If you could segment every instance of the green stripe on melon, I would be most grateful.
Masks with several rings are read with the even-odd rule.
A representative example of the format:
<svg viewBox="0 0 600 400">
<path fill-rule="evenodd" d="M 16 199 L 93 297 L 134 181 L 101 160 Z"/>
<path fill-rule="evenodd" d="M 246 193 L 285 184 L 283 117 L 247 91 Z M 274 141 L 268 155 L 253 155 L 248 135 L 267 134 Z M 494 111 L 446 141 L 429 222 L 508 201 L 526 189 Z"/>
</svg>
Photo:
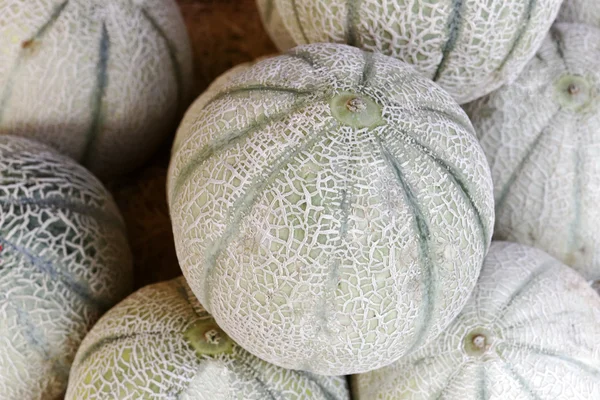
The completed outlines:
<svg viewBox="0 0 600 400">
<path fill-rule="evenodd" d="M 109 194 L 93 175 L 70 159 L 57 153 L 45 146 L 23 138 L 1 135 L 0 143 L 0 393 L 10 399 L 59 399 L 64 395 L 70 366 L 80 342 L 91 325 L 108 309 L 127 294 L 132 284 L 131 261 L 123 220 Z"/>
<path fill-rule="evenodd" d="M 323 42 L 346 43 L 366 50 L 380 52 L 412 64 L 422 73 L 442 86 L 460 103 L 471 101 L 486 94 L 515 79 L 539 46 L 562 4 L 560 0 L 516 0 L 492 2 L 480 0 L 447 0 L 439 1 L 411 0 L 329 0 L 325 2 L 318 0 L 257 0 L 265 27 L 280 50 L 286 50 L 296 45 Z"/>
<path fill-rule="evenodd" d="M 145 287 L 133 294 L 102 317 L 84 340 L 77 354 L 72 370 L 66 399 L 130 399 L 171 398 L 195 400 L 264 399 L 282 400 L 303 399 L 326 400 L 348 400 L 349 394 L 345 377 L 322 377 L 299 371 L 286 370 L 267 363 L 253 356 L 235 343 L 221 330 L 210 315 L 202 308 L 182 278 Z"/>
<path fill-rule="evenodd" d="M 195 294 L 229 336 L 253 353 L 279 366 L 325 374 L 345 374 L 384 366 L 436 336 L 458 312 L 474 285 L 494 226 L 489 170 L 467 116 L 448 94 L 398 60 L 343 45 L 323 44 L 302 46 L 280 56 L 237 68 L 221 77 L 192 105 L 178 131 L 169 172 L 168 195 L 178 256 L 182 269 Z"/>
<path fill-rule="evenodd" d="M 154 151 L 173 127 L 176 119 L 187 104 L 191 91 L 192 68 L 190 48 L 186 30 L 176 3 L 172 0 L 115 1 L 77 0 L 26 2 L 22 0 L 9 0 L 0 5 L 0 47 L 5 50 L 0 56 L 0 134 L 12 134 L 34 138 L 49 144 L 83 164 L 102 177 L 116 176 L 138 166 Z"/>
<path fill-rule="evenodd" d="M 573 267 L 589 280 L 600 280 L 600 236 L 596 221 L 600 220 L 600 211 L 596 205 L 600 200 L 600 168 L 598 164 L 600 137 L 600 74 L 597 67 L 600 63 L 600 29 L 585 25 L 567 24 L 556 24 L 551 30 L 536 56 L 528 65 L 519 79 L 490 95 L 470 104 L 466 108 L 471 117 L 491 167 L 494 184 L 496 215 L 495 237 L 538 247 Z"/>
<path fill-rule="evenodd" d="M 353 377 L 352 387 L 355 400 L 436 399 L 459 400 L 494 399 L 593 399 L 600 391 L 600 298 L 579 274 L 540 250 L 514 243 L 494 242 L 486 259 L 477 285 L 470 300 L 453 323 L 436 339 L 416 352 L 387 367 Z"/>
</svg>

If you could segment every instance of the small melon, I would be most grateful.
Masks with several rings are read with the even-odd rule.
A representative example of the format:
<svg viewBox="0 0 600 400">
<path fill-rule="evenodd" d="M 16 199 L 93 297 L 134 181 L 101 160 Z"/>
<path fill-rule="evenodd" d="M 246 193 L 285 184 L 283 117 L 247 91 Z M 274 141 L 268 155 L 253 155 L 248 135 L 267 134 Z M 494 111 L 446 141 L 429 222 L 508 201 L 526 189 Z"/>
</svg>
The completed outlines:
<svg viewBox="0 0 600 400">
<path fill-rule="evenodd" d="M 494 242 L 484 264 L 478 284 L 469 302 L 456 320 L 437 338 L 427 346 L 390 366 L 364 374 L 354 376 L 352 384 L 355 400 L 421 400 L 425 399 L 470 400 L 484 399 L 495 400 L 540 399 L 589 400 L 600 398 L 600 298 L 579 274 L 540 250 L 514 243 Z"/>
<path fill-rule="evenodd" d="M 192 81 L 192 57 L 187 32 L 176 3 L 170 0 L 6 0 L 0 3 L 0 119 L 0 134 L 12 134 L 34 138 L 49 144 L 78 161 L 103 178 L 121 174 L 141 164 L 159 145 L 162 139 L 172 130 L 190 97 Z"/>
<path fill-rule="evenodd" d="M 562 0 L 373 0 L 369 1 L 355 0 L 257 0 L 265 27 L 281 51 L 300 44 L 323 42 L 347 43 L 367 50 L 381 52 L 412 64 L 423 74 L 437 82 L 460 103 L 471 101 L 493 91 L 505 83 L 513 81 L 535 53 L 556 16 Z"/>
<path fill-rule="evenodd" d="M 128 294 L 132 283 L 131 259 L 123 221 L 110 195 L 93 175 L 70 159 L 41 144 L 22 138 L 0 134 L 0 399 L 39 400 L 62 399 L 66 388 L 69 369 L 78 347 L 86 332 L 105 311 Z"/>
<path fill-rule="evenodd" d="M 339 44 L 314 44 L 299 47 L 283 55 L 238 67 L 218 80 L 189 110 L 176 136 L 168 179 L 168 194 L 178 259 L 192 289 L 227 334 L 250 352 L 276 365 L 327 375 L 339 375 L 368 370 L 386 365 L 436 336 L 460 311 L 474 286 L 491 237 L 493 222 L 492 186 L 487 164 L 467 116 L 448 94 L 400 60 Z"/>
<path fill-rule="evenodd" d="M 474 125 L 491 166 L 496 204 L 495 238 L 522 243 L 538 247 L 576 269 L 587 279 L 600 279 L 600 206 L 600 111 L 600 29 L 578 24 L 558 24 L 553 27 L 539 51 L 517 81 L 466 107 Z"/>
<path fill-rule="evenodd" d="M 172 399 L 189 400 L 229 400 L 233 399 L 256 400 L 272 399 L 283 400 L 350 400 L 346 377 L 323 377 L 304 372 L 287 370 L 264 362 L 241 348 L 226 335 L 198 302 L 182 277 L 177 279 L 144 287 L 126 299 L 102 317 L 83 341 L 72 368 L 66 400 Z"/>
<path fill-rule="evenodd" d="M 189 32 L 194 58 L 194 72 L 198 94 L 204 91 L 214 79 L 234 66 L 268 54 L 275 54 L 277 50 L 261 24 L 255 0 L 177 0 Z"/>
<path fill-rule="evenodd" d="M 591 25 L 600 29 L 600 9 L 598 0 L 563 0 L 563 2 L 557 18 L 557 22 L 583 23 Z"/>
</svg>

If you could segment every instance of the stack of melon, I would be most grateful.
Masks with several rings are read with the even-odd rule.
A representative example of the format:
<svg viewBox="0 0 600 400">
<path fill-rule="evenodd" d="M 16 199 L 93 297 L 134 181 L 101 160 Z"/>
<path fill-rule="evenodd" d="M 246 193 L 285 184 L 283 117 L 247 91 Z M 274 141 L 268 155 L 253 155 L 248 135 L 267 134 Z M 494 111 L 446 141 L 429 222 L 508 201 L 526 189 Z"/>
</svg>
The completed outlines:
<svg viewBox="0 0 600 400">
<path fill-rule="evenodd" d="M 600 399 L 600 263 L 600 124 L 600 24 L 597 5 L 583 0 L 409 0 L 346 1 L 336 0 L 132 0 L 0 0 L 0 309 L 0 400 L 59 399 L 356 399 Z M 204 90 L 191 106 L 192 95 Z"/>
</svg>

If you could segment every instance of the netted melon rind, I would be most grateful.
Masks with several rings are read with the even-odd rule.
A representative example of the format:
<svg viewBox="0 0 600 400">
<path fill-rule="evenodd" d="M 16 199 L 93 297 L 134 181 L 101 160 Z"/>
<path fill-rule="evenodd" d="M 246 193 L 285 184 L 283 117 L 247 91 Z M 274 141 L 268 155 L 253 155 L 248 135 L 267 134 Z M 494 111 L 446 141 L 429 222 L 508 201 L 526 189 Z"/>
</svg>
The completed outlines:
<svg viewBox="0 0 600 400">
<path fill-rule="evenodd" d="M 253 356 L 234 343 L 223 347 L 222 352 L 202 354 L 202 347 L 195 347 L 188 341 L 186 333 L 198 325 L 215 323 L 212 317 L 202 308 L 181 277 L 177 279 L 142 288 L 105 314 L 86 337 L 79 350 L 72 370 L 66 400 L 86 399 L 90 400 L 159 398 L 189 400 L 223 400 L 236 399 L 261 400 L 265 399 L 298 400 L 308 399 L 321 400 L 349 400 L 349 393 L 345 377 L 322 377 L 303 372 L 286 370 L 267 363 Z"/>
<path fill-rule="evenodd" d="M 178 257 L 184 274 L 196 295 L 228 335 L 247 350 L 276 365 L 323 374 L 339 375 L 373 369 L 389 363 L 438 334 L 457 314 L 473 288 L 492 233 L 493 207 L 488 167 L 466 116 L 448 94 L 399 60 L 343 45 L 321 44 L 304 46 L 224 75 L 189 110 L 179 129 L 170 166 L 167 189 Z M 363 127 L 351 126 L 332 114 L 332 97 L 352 92 L 377 104 L 367 112 L 380 113 L 383 121 Z"/>
<path fill-rule="evenodd" d="M 491 167 L 496 205 L 495 238 L 538 247 L 574 268 L 589 280 L 600 279 L 600 232 L 597 228 L 600 220 L 600 165 L 597 161 L 600 153 L 600 29 L 580 24 L 555 24 L 537 54 L 516 82 L 466 106 Z"/>
<path fill-rule="evenodd" d="M 495 1 L 473 0 L 367 0 L 304 0 L 257 0 L 265 27 L 280 50 L 286 50 L 296 45 L 323 42 L 346 43 L 371 51 L 377 51 L 412 64 L 424 75 L 434 80 L 446 90 L 461 104 L 474 100 L 516 79 L 520 72 L 535 53 L 556 16 L 562 0 L 513 0 Z"/>
<path fill-rule="evenodd" d="M 73 161 L 46 146 L 24 138 L 2 135 L 0 141 L 0 397 L 11 399 L 60 399 L 66 388 L 69 368 L 79 344 L 90 327 L 107 309 L 127 295 L 132 285 L 131 260 L 123 221 L 110 195 L 95 177 Z"/>
<path fill-rule="evenodd" d="M 12 134 L 32 138 L 48 144 L 83 164 L 97 175 L 106 178 L 122 174 L 140 165 L 175 128 L 176 120 L 185 109 L 192 93 L 192 59 L 188 35 L 175 0 L 7 0 L 0 5 L 0 134 Z"/>
<path fill-rule="evenodd" d="M 595 398 L 600 392 L 600 298 L 580 275 L 540 250 L 514 243 L 494 242 L 484 264 L 478 284 L 469 302 L 456 320 L 436 339 L 429 345 L 400 361 L 380 370 L 354 376 L 352 386 L 355 400 L 389 400 L 402 398 L 408 400 L 443 398 L 448 400 L 503 399 L 562 399 L 585 400 Z M 469 355 L 464 349 L 463 340 L 471 331 L 482 329 L 489 333 L 490 348 L 482 355 Z"/>
</svg>

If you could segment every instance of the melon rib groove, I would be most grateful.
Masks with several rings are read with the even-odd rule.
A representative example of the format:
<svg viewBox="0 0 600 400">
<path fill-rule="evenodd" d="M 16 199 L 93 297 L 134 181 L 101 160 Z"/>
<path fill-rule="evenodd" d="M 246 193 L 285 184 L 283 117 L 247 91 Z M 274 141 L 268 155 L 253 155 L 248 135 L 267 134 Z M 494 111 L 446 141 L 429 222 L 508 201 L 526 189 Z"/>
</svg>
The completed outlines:
<svg viewBox="0 0 600 400">
<path fill-rule="evenodd" d="M 487 376 L 485 364 L 481 363 L 479 365 L 480 372 L 479 373 L 479 379 L 477 384 L 478 386 L 479 400 L 486 400 L 490 397 L 487 392 L 486 388 L 486 384 Z"/>
<path fill-rule="evenodd" d="M 523 157 L 507 181 L 499 192 L 499 195 L 496 201 L 496 213 L 498 214 L 503 207 L 509 192 L 512 186 L 520 176 L 522 172 L 529 162 L 532 155 L 539 145 L 547 130 L 562 111 L 561 107 L 553 115 L 540 131 L 526 151 Z"/>
<path fill-rule="evenodd" d="M 0 243 L 5 247 L 9 247 L 26 258 L 37 270 L 48 275 L 53 278 L 57 279 L 90 305 L 94 306 L 100 310 L 107 310 L 110 305 L 100 299 L 96 299 L 90 292 L 88 288 L 75 281 L 71 278 L 67 276 L 60 270 L 54 267 L 52 263 L 33 253 L 28 249 L 22 247 L 15 244 L 3 237 L 0 237 Z"/>
<path fill-rule="evenodd" d="M 437 284 L 434 272 L 434 267 L 429 257 L 430 248 L 429 244 L 430 234 L 429 226 L 419 205 L 415 194 L 406 180 L 399 161 L 388 149 L 380 138 L 376 137 L 383 158 L 390 167 L 402 189 L 407 205 L 413 216 L 415 228 L 419 243 L 419 250 L 422 267 L 422 302 L 421 321 L 416 330 L 413 344 L 408 348 L 413 349 L 417 348 L 425 338 L 431 322 L 431 318 L 435 307 L 435 293 Z"/>
<path fill-rule="evenodd" d="M 503 306 L 499 310 L 498 315 L 494 318 L 494 323 L 499 321 L 504 318 L 506 314 L 517 299 L 519 299 L 522 295 L 526 294 L 528 289 L 535 283 L 536 283 L 538 278 L 554 270 L 554 268 L 549 268 L 548 265 L 552 265 L 553 260 L 540 264 L 540 266 L 529 275 L 528 279 L 524 280 L 513 292 L 507 299 Z"/>
<path fill-rule="evenodd" d="M 512 368 L 505 358 L 498 352 L 499 357 L 503 361 L 502 365 L 504 369 L 510 376 L 520 387 L 523 392 L 530 398 L 536 400 L 542 400 L 533 390 L 527 383 L 524 377 Z"/>
<path fill-rule="evenodd" d="M 600 370 L 594 367 L 572 357 L 542 349 L 535 346 L 523 344 L 524 343 L 503 343 L 504 346 L 510 347 L 516 349 L 523 350 L 527 350 L 532 353 L 542 356 L 556 358 L 563 362 L 571 364 L 575 366 L 581 370 L 587 373 L 596 377 L 600 377 Z"/>
<path fill-rule="evenodd" d="M 163 40 L 168 52 L 172 67 L 177 90 L 177 108 L 180 112 L 184 104 L 183 101 L 183 77 L 182 68 L 178 60 L 176 47 L 162 28 L 152 16 L 145 8 L 139 8 L 142 14 L 149 22 Z"/>
<path fill-rule="evenodd" d="M 258 92 L 262 92 L 266 93 L 270 92 L 287 93 L 298 96 L 303 95 L 307 95 L 315 93 L 313 89 L 298 89 L 281 86 L 252 85 L 251 85 L 247 86 L 244 86 L 232 88 L 222 92 L 216 95 L 211 99 L 204 105 L 203 109 L 205 109 L 210 105 L 216 101 L 220 100 L 228 96 L 233 96 L 244 93 Z"/>
<path fill-rule="evenodd" d="M 84 353 L 78 359 L 78 365 L 82 364 L 94 354 L 99 351 L 105 346 L 122 341 L 132 339 L 143 336 L 145 337 L 152 336 L 170 335 L 177 334 L 181 334 L 181 332 L 169 331 L 162 331 L 160 332 L 136 332 L 129 334 L 120 335 L 116 336 L 108 336 L 101 339 L 95 343 Z M 73 367 L 77 367 L 74 364 Z"/>
<path fill-rule="evenodd" d="M 442 56 L 432 80 L 437 82 L 445 69 L 450 55 L 454 49 L 458 40 L 463 21 L 462 14 L 463 10 L 464 0 L 453 0 L 452 5 L 452 10 L 449 17 L 447 25 L 448 34 L 448 38 L 442 49 Z"/>
<path fill-rule="evenodd" d="M 95 143 L 102 127 L 103 102 L 108 82 L 107 68 L 110 55 L 110 40 L 107 28 L 105 22 L 102 22 L 101 37 L 99 48 L 99 57 L 96 69 L 96 87 L 92 94 L 91 106 L 92 112 L 91 123 L 90 128 L 86 136 L 83 153 L 81 159 L 82 165 L 87 165 Z"/>
<path fill-rule="evenodd" d="M 6 105 L 12 94 L 12 90 L 14 83 L 14 79 L 23 61 L 24 56 L 28 50 L 22 46 L 18 57 L 9 75 L 7 82 L 4 87 L 0 101 L 0 122 L 2 122 L 4 111 L 6 109 Z M 40 38 L 51 28 L 61 15 L 69 2 L 69 0 L 65 0 L 64 2 L 57 6 L 49 18 L 34 34 L 31 38 L 23 43 L 31 43 Z"/>
<path fill-rule="evenodd" d="M 313 58 L 307 53 L 299 50 L 297 49 L 293 49 L 283 54 L 284 55 L 293 58 L 299 59 L 303 61 L 307 64 L 313 69 L 317 69 L 318 67 L 315 62 Z"/>
<path fill-rule="evenodd" d="M 358 84 L 359 87 L 365 87 L 369 81 L 375 74 L 374 53 L 368 52 L 363 52 L 364 60 L 364 64 L 360 80 Z"/>
<path fill-rule="evenodd" d="M 530 23 L 534 9 L 537 4 L 537 0 L 530 0 L 525 10 L 523 21 L 517 33 L 507 54 L 502 61 L 496 71 L 501 72 L 512 57 L 518 46 L 521 42 L 524 35 Z"/>
<path fill-rule="evenodd" d="M 561 60 L 562 60 L 566 70 L 570 73 L 570 69 L 566 61 L 564 51 L 562 45 L 563 47 L 563 39 L 562 34 L 554 25 L 550 30 L 550 36 L 553 42 L 555 43 L 557 54 Z"/>
<path fill-rule="evenodd" d="M 289 117 L 292 113 L 297 112 L 311 105 L 308 100 L 299 101 L 288 109 L 272 115 L 270 118 L 263 114 L 254 119 L 254 121 L 244 128 L 225 133 L 222 136 L 203 146 L 194 156 L 182 169 L 177 178 L 172 191 L 171 200 L 173 200 L 179 193 L 183 184 L 188 180 L 189 176 L 206 161 L 216 153 L 232 146 L 238 142 L 244 139 L 249 135 L 274 123 L 282 121 Z M 193 139 L 193 136 L 188 139 Z"/>
<path fill-rule="evenodd" d="M 579 128 L 581 125 L 581 116 L 576 121 L 576 128 L 572 132 L 576 138 L 577 143 L 574 150 L 574 175 L 573 192 L 574 216 L 570 228 L 570 237 L 569 244 L 570 252 L 578 252 L 576 236 L 581 227 L 581 193 L 583 189 L 581 179 L 582 170 L 583 170 L 582 166 L 581 153 L 582 155 L 581 134 Z"/>
<path fill-rule="evenodd" d="M 406 145 L 411 146 L 416 149 L 429 158 L 444 171 L 452 182 L 459 190 L 463 198 L 473 212 L 479 229 L 480 229 L 484 249 L 487 249 L 487 235 L 488 233 L 483 223 L 483 220 L 480 212 L 477 208 L 470 192 L 466 184 L 460 179 L 457 171 L 451 166 L 435 155 L 435 153 L 429 148 L 416 139 L 416 135 L 403 131 L 397 131 L 399 137 L 404 141 Z"/>
<path fill-rule="evenodd" d="M 459 375 L 462 370 L 467 364 L 467 362 L 463 362 L 451 373 L 445 383 L 440 389 L 437 394 L 438 395 L 431 396 L 436 400 L 441 400 L 444 398 L 443 395 L 450 385 L 454 380 L 457 375 Z"/>
<path fill-rule="evenodd" d="M 97 220 L 105 222 L 115 226 L 125 235 L 125 225 L 118 217 L 107 214 L 100 209 L 89 205 L 66 201 L 60 198 L 52 198 L 41 199 L 29 198 L 19 198 L 11 200 L 0 199 L 0 207 L 6 208 L 13 206 L 33 206 L 43 208 L 54 208 L 67 210 L 77 214 L 88 216 Z"/>
<path fill-rule="evenodd" d="M 325 130 L 322 130 L 307 136 L 304 142 L 291 149 L 287 149 L 273 161 L 273 167 L 267 172 L 257 177 L 253 178 L 253 181 L 240 197 L 236 199 L 228 212 L 228 216 L 225 221 L 229 221 L 224 231 L 217 240 L 208 245 L 204 262 L 205 263 L 203 283 L 205 287 L 204 291 L 206 298 L 202 304 L 208 311 L 210 308 L 210 277 L 218 258 L 222 252 L 228 245 L 233 238 L 240 224 L 249 210 L 253 207 L 263 190 L 272 184 L 281 170 L 289 166 L 293 158 L 312 147 L 317 141 Z"/>
<path fill-rule="evenodd" d="M 399 104 L 393 104 L 395 112 L 405 112 L 410 114 L 416 112 L 425 112 L 435 114 L 439 117 L 445 118 L 454 123 L 475 136 L 476 134 L 473 129 L 471 124 L 464 119 L 459 116 L 443 110 L 424 105 L 416 105 L 415 107 L 407 108 Z"/>
<path fill-rule="evenodd" d="M 347 0 L 346 3 L 347 8 L 346 31 L 346 40 L 348 45 L 355 46 L 360 46 L 359 39 L 356 31 L 357 27 L 357 23 L 360 19 L 361 0 Z"/>
</svg>

